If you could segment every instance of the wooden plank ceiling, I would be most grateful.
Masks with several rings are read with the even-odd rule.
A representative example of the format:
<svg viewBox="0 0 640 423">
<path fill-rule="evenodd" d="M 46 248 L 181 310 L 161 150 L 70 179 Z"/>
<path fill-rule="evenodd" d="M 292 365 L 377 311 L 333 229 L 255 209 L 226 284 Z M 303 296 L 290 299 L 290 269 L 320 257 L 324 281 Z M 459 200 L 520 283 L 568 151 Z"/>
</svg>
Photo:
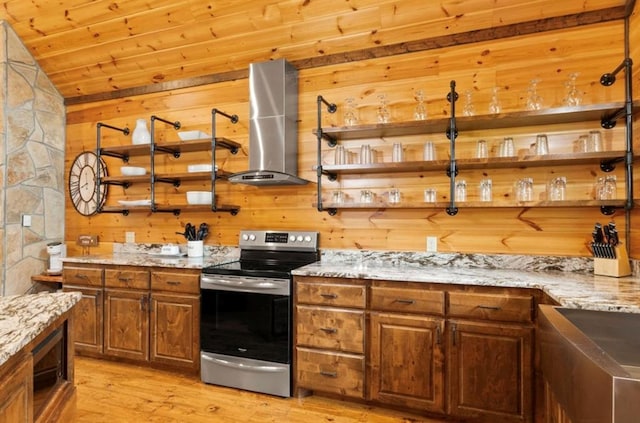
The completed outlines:
<svg viewBox="0 0 640 423">
<path fill-rule="evenodd" d="M 530 0 L 250 0 L 9 0 L 1 2 L 0 17 L 9 23 L 68 102 L 93 99 L 116 92 L 134 94 L 143 87 L 158 86 L 165 87 L 216 75 L 244 76 L 249 63 L 284 57 L 300 65 L 315 66 L 360 58 L 369 54 L 392 54 L 413 49 L 432 48 L 444 43 L 469 42 L 480 33 L 498 37 L 549 29 L 554 26 L 575 25 L 620 17 L 628 0 L 584 0 L 578 1 Z"/>
</svg>

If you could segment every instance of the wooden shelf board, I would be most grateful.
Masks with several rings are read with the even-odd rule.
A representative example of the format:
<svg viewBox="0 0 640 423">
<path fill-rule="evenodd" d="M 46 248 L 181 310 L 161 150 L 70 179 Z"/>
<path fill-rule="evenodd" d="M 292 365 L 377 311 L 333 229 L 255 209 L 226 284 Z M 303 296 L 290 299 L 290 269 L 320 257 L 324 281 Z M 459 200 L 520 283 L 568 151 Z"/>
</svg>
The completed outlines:
<svg viewBox="0 0 640 423">
<path fill-rule="evenodd" d="M 168 149 L 180 152 L 191 152 L 206 151 L 211 149 L 211 139 L 202 139 L 198 140 L 183 141 L 166 143 L 156 143 L 154 147 L 159 148 Z M 150 144 L 142 144 L 140 145 L 128 145 L 105 147 L 101 147 L 101 154 L 112 154 L 125 155 L 130 157 L 146 155 L 150 155 Z M 217 149 L 228 148 L 226 149 L 236 148 L 240 148 L 240 144 L 226 138 L 216 138 Z"/>
<path fill-rule="evenodd" d="M 591 207 L 608 206 L 622 208 L 625 206 L 625 200 L 567 200 L 565 201 L 542 201 L 520 202 L 504 202 L 493 201 L 489 202 L 475 201 L 456 202 L 455 206 L 461 208 L 531 208 L 537 207 L 544 208 L 573 207 Z M 450 202 L 439 201 L 434 203 L 401 203 L 395 204 L 382 202 L 370 203 L 353 203 L 343 204 L 323 203 L 323 208 L 328 209 L 332 208 L 339 209 L 442 209 L 450 206 Z M 313 207 L 317 207 L 316 203 Z"/>
<path fill-rule="evenodd" d="M 529 155 L 517 157 L 494 157 L 482 159 L 457 159 L 456 163 L 459 170 L 485 168 L 520 168 L 565 165 L 576 165 L 594 163 L 610 160 L 621 159 L 625 156 L 625 151 L 605 151 L 607 152 L 553 154 L 542 156 Z M 343 174 L 384 173 L 411 172 L 447 170 L 450 164 L 450 160 L 437 160 L 433 161 L 423 161 L 365 164 L 323 165 L 323 170 L 328 173 Z"/>
<path fill-rule="evenodd" d="M 552 108 L 535 111 L 523 111 L 504 113 L 493 115 L 463 116 L 456 117 L 456 127 L 458 131 L 495 129 L 522 126 L 536 126 L 553 124 L 598 121 L 604 116 L 611 114 L 624 107 L 623 101 L 615 103 Z M 438 118 L 421 121 L 414 121 L 396 122 L 385 124 L 372 124 L 322 128 L 323 133 L 333 138 L 345 140 L 427 134 L 444 133 L 451 124 L 451 118 Z M 638 109 L 638 104 L 634 104 L 634 109 Z M 317 130 L 313 130 L 314 134 L 317 134 Z"/>
</svg>

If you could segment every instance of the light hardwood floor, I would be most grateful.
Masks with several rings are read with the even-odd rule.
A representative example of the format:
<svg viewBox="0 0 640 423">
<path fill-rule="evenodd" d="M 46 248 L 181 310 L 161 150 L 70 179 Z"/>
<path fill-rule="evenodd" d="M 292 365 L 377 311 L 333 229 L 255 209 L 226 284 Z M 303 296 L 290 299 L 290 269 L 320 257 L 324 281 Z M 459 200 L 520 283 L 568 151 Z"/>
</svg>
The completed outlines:
<svg viewBox="0 0 640 423">
<path fill-rule="evenodd" d="M 135 366 L 81 357 L 75 357 L 75 380 L 77 388 L 76 403 L 77 407 L 74 423 L 131 423 L 138 422 L 197 423 L 201 422 L 248 423 L 309 423 L 320 422 L 345 423 L 440 423 L 444 422 L 410 414 L 314 396 L 303 398 L 281 398 L 203 384 L 198 378 Z"/>
</svg>

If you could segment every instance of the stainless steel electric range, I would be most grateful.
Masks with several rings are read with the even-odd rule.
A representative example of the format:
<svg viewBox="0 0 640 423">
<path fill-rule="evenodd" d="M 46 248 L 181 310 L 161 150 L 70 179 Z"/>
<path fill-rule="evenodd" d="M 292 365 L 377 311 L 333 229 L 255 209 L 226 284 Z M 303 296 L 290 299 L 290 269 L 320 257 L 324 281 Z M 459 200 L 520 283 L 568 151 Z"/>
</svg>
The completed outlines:
<svg viewBox="0 0 640 423">
<path fill-rule="evenodd" d="M 286 397 L 291 395 L 292 376 L 291 371 L 292 349 L 292 304 L 291 297 L 293 269 L 319 260 L 318 232 L 245 230 L 240 233 L 240 257 L 237 261 L 204 268 L 201 277 L 201 379 L 206 383 L 232 387 Z"/>
</svg>

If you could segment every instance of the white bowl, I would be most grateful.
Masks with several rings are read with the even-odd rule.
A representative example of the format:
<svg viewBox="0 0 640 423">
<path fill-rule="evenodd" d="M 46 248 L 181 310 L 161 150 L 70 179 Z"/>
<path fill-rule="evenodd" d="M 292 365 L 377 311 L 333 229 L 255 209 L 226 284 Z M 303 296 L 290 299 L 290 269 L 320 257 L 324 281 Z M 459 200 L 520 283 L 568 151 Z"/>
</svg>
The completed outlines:
<svg viewBox="0 0 640 423">
<path fill-rule="evenodd" d="M 202 172 L 211 172 L 212 170 L 212 165 L 210 164 L 194 164 L 192 165 L 188 165 L 187 169 L 189 173 Z M 216 164 L 216 171 L 218 167 Z"/>
<path fill-rule="evenodd" d="M 212 191 L 186 191 L 187 201 L 188 204 L 212 204 Z"/>
<path fill-rule="evenodd" d="M 121 170 L 121 174 L 125 176 L 134 176 L 145 175 L 147 170 L 143 167 L 125 166 L 123 166 L 119 169 Z"/>
<path fill-rule="evenodd" d="M 208 134 L 198 130 L 193 130 L 191 131 L 179 131 L 178 134 L 179 137 L 182 141 L 195 140 L 210 138 L 212 137 Z"/>
</svg>

